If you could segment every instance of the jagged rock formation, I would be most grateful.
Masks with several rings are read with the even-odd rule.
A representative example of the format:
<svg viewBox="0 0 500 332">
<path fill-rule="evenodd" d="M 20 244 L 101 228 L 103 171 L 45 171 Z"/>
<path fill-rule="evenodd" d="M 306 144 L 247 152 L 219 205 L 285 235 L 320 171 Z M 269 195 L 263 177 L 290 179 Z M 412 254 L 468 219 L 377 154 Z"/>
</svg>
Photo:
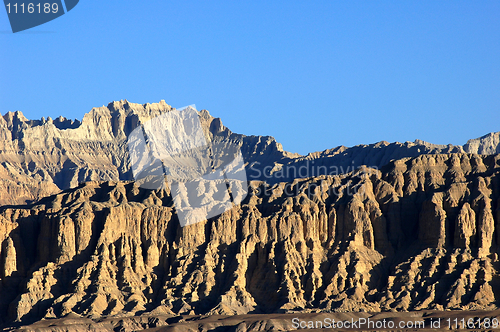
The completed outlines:
<svg viewBox="0 0 500 332">
<path fill-rule="evenodd" d="M 8 320 L 30 321 L 73 313 L 91 318 L 145 313 L 158 314 L 226 314 L 334 311 L 401 311 L 425 309 L 497 309 L 500 292 L 498 246 L 500 242 L 500 155 L 482 156 L 471 154 L 432 154 L 392 161 L 381 170 L 363 168 L 340 176 L 323 176 L 267 186 L 262 182 L 253 182 L 249 194 L 242 204 L 211 220 L 180 228 L 168 189 L 155 191 L 142 189 L 132 182 L 88 182 L 78 187 L 47 198 L 32 206 L 5 207 L 0 210 L 0 316 Z"/>
<path fill-rule="evenodd" d="M 67 120 L 61 117 L 56 119 L 28 120 L 20 112 L 8 113 L 0 119 L 0 205 L 13 204 L 21 204 L 38 200 L 43 197 L 74 187 L 85 181 L 133 180 L 127 146 L 127 137 L 136 127 L 165 112 L 169 112 L 172 108 L 164 102 L 140 105 L 125 101 L 111 102 L 107 107 L 94 108 L 84 116 L 82 122 Z M 265 166 L 278 161 L 284 162 L 295 155 L 284 151 L 279 143 L 271 137 L 238 135 L 223 126 L 221 120 L 212 116 L 206 110 L 199 112 L 201 124 L 208 140 L 216 143 L 222 148 L 226 145 L 234 145 L 240 148 L 246 161 Z"/>
<path fill-rule="evenodd" d="M 414 142 L 398 143 L 400 142 L 390 143 L 384 141 L 368 145 L 359 145 L 349 148 L 342 146 L 320 152 L 309 153 L 308 155 L 291 159 L 284 164 L 277 161 L 274 168 L 268 172 L 269 176 L 265 177 L 270 183 L 288 181 L 292 181 L 296 178 L 312 177 L 322 175 L 335 175 L 348 173 L 364 165 L 373 168 L 379 169 L 394 160 L 428 154 L 455 153 L 464 153 L 462 146 L 444 145 L 437 145 L 418 140 Z M 255 171 L 251 169 L 249 174 L 259 174 L 260 170 Z"/>
<path fill-rule="evenodd" d="M 296 178 L 312 177 L 322 175 L 334 175 L 347 173 L 364 165 L 379 169 L 394 160 L 428 154 L 459 153 L 469 153 L 489 155 L 500 153 L 500 132 L 489 134 L 477 139 L 471 139 L 463 146 L 433 144 L 418 139 L 413 142 L 396 143 L 390 143 L 383 141 L 374 144 L 353 146 L 349 148 L 342 146 L 320 152 L 310 153 L 306 156 L 302 156 L 290 159 L 283 163 L 276 161 L 275 166 L 266 173 L 266 178 L 268 182 L 292 181 Z M 251 170 L 250 174 L 260 174 L 261 170 L 257 169 Z"/>
<path fill-rule="evenodd" d="M 163 101 L 151 104 L 135 104 L 125 100 L 110 103 L 106 106 L 94 108 L 79 121 L 68 120 L 62 117 L 55 119 L 28 120 L 19 112 L 9 112 L 0 118 L 0 205 L 19 204 L 36 201 L 48 195 L 72 188 L 85 181 L 110 181 L 133 180 L 127 146 L 127 137 L 138 126 L 163 113 L 173 109 Z M 426 154 L 455 153 L 463 152 L 485 154 L 500 153 L 500 133 L 490 134 L 475 140 L 471 140 L 464 146 L 436 145 L 418 140 L 413 143 L 390 143 L 384 142 L 347 148 L 343 146 L 302 156 L 284 151 L 281 145 L 271 136 L 246 136 L 233 133 L 223 125 L 220 119 L 213 117 L 204 109 L 199 113 L 202 126 L 207 140 L 219 146 L 221 150 L 229 146 L 239 148 L 245 161 L 249 180 L 263 180 L 271 184 L 321 175 L 333 175 L 347 173 L 363 165 L 380 168 L 393 160 Z"/>
<path fill-rule="evenodd" d="M 500 153 L 500 132 L 495 133 L 491 133 L 476 139 L 472 139 L 467 142 L 464 146 L 464 150 L 468 153 L 485 154 L 496 154 Z"/>
</svg>

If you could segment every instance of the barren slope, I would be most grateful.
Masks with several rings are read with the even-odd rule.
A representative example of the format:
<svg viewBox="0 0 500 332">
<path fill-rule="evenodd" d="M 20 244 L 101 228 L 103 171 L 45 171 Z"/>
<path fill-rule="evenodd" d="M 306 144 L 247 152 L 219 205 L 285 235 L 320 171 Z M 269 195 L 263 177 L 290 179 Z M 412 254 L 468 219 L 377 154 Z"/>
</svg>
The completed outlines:
<svg viewBox="0 0 500 332">
<path fill-rule="evenodd" d="M 9 113 L 0 118 L 0 205 L 13 204 L 21 204 L 34 201 L 65 189 L 76 187 L 79 183 L 87 181 L 133 180 L 127 146 L 127 137 L 138 126 L 163 113 L 168 112 L 173 108 L 164 102 L 140 105 L 126 101 L 111 102 L 108 106 L 94 108 L 84 116 L 82 122 L 74 122 L 61 117 L 55 120 L 50 119 L 32 120 L 26 119 L 21 112 Z M 281 145 L 270 136 L 247 136 L 235 134 L 223 126 L 220 119 L 213 117 L 204 109 L 199 114 L 202 127 L 207 139 L 217 144 L 222 150 L 225 146 L 234 145 L 240 148 L 247 163 L 257 163 L 263 167 L 273 165 L 275 161 L 285 162 L 296 155 L 283 151 Z"/>
<path fill-rule="evenodd" d="M 138 126 L 163 113 L 173 109 L 163 101 L 151 104 L 135 104 L 125 100 L 113 102 L 105 106 L 94 108 L 84 116 L 82 121 L 72 121 L 64 118 L 33 120 L 26 119 L 21 112 L 9 112 L 0 118 L 0 205 L 19 204 L 36 201 L 48 195 L 57 193 L 61 190 L 72 188 L 85 181 L 132 180 L 127 142 L 128 135 Z M 234 133 L 224 126 L 219 118 L 213 117 L 204 109 L 199 113 L 202 126 L 207 140 L 218 145 L 220 152 L 231 145 L 240 149 L 247 168 L 247 175 L 250 180 L 264 180 L 270 183 L 289 181 L 299 178 L 347 173 L 363 165 L 380 168 L 392 160 L 429 154 L 466 152 L 470 153 L 491 154 L 500 152 L 500 133 L 490 134 L 468 142 L 465 146 L 437 145 L 417 140 L 413 143 L 383 142 L 367 145 L 359 145 L 348 148 L 343 146 L 302 156 L 284 151 L 281 145 L 271 136 L 247 136 Z"/>
<path fill-rule="evenodd" d="M 4 207 L 0 212 L 1 269 L 0 314 L 6 320 L 37 320 L 43 317 L 60 317 L 72 312 L 92 318 L 114 315 L 151 314 L 231 314 L 324 311 L 362 311 L 438 309 L 497 309 L 500 292 L 498 255 L 500 211 L 500 155 L 484 156 L 465 154 L 435 154 L 393 161 L 381 171 L 363 169 L 346 175 L 296 180 L 292 183 L 280 183 L 268 188 L 256 182 L 242 205 L 208 221 L 180 228 L 169 191 L 148 191 L 126 182 L 88 183 L 48 198 L 32 206 Z"/>
</svg>

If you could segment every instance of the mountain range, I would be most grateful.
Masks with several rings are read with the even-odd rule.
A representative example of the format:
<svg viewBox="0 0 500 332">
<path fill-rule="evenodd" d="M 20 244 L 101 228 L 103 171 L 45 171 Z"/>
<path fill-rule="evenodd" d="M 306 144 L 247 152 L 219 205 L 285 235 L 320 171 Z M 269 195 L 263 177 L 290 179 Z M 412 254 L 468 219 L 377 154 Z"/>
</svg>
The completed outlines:
<svg viewBox="0 0 500 332">
<path fill-rule="evenodd" d="M 34 120 L 29 120 L 19 111 L 6 113 L 0 120 L 0 204 L 4 205 L 34 202 L 48 195 L 76 187 L 80 183 L 88 181 L 128 181 L 133 180 L 126 137 L 138 126 L 173 109 L 165 101 L 149 104 L 136 104 L 123 100 L 92 109 L 82 120 L 69 120 L 63 117 Z M 335 175 L 347 173 L 363 165 L 379 169 L 393 160 L 426 154 L 457 153 L 491 154 L 500 153 L 500 132 L 492 133 L 476 139 L 471 139 L 464 146 L 437 145 L 418 140 L 404 143 L 389 143 L 384 141 L 373 144 L 350 147 L 339 146 L 325 151 L 310 153 L 305 156 L 284 151 L 282 145 L 270 136 L 247 136 L 234 133 L 224 126 L 221 120 L 210 115 L 208 111 L 202 110 L 199 114 L 204 133 L 209 141 L 220 146 L 234 146 L 240 149 L 247 168 L 247 177 L 251 180 L 261 180 L 272 184 L 302 177 L 312 177 L 320 175 Z"/>
<path fill-rule="evenodd" d="M 222 146 L 238 145 L 245 162 L 249 187 L 248 194 L 240 204 L 214 218 L 184 227 L 180 226 L 170 188 L 146 189 L 133 180 L 126 137 L 141 124 L 173 109 L 164 102 L 143 105 L 120 101 L 91 110 L 80 122 L 63 118 L 28 120 L 19 111 L 0 117 L 0 307 L 1 323 L 6 327 L 63 319 L 80 323 L 59 330 L 91 331 L 99 329 L 101 323 L 114 330 L 131 331 L 172 325 L 209 316 L 296 314 L 405 312 L 428 310 L 495 310 L 499 308 L 500 288 L 498 248 L 500 240 L 500 132 L 467 141 L 464 146 L 436 145 L 421 141 L 398 143 L 381 142 L 347 148 L 343 146 L 303 156 L 287 152 L 270 136 L 247 136 L 233 133 L 205 110 L 198 112 L 206 138 Z M 239 331 L 267 331 L 268 322 L 231 327 Z M 46 324 L 24 330 L 50 331 L 57 328 Z M 213 322 L 197 328 L 207 330 L 219 326 Z M 286 330 L 283 324 L 273 330 Z"/>
</svg>

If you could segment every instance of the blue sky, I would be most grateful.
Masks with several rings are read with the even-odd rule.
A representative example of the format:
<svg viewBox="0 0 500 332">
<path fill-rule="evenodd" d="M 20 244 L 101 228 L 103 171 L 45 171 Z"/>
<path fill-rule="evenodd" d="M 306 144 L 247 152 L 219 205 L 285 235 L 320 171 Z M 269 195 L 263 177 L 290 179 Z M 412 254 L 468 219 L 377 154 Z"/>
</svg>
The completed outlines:
<svg viewBox="0 0 500 332">
<path fill-rule="evenodd" d="M 463 144 L 469 139 L 500 130 L 500 1 L 150 1 L 81 1 L 72 11 L 53 21 L 23 32 L 11 34 L 6 11 L 0 9 L 0 112 L 20 110 L 29 118 L 66 116 L 79 119 L 92 108 L 123 98 L 136 103 L 157 102 L 162 99 L 176 108 L 195 103 L 198 109 L 207 109 L 234 132 L 250 135 L 271 135 L 281 142 L 286 150 L 303 154 L 342 145 L 349 146 L 380 141 L 412 141 L 418 138 L 438 144 Z"/>
</svg>

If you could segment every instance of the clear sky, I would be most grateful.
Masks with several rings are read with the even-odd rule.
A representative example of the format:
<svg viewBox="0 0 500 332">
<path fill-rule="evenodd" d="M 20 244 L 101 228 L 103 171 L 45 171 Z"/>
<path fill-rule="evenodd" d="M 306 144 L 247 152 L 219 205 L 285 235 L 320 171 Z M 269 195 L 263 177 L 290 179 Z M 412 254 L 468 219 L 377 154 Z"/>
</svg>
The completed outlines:
<svg viewBox="0 0 500 332">
<path fill-rule="evenodd" d="M 303 154 L 342 145 L 349 146 L 380 141 L 412 141 L 418 138 L 438 144 L 463 144 L 469 139 L 500 130 L 500 1 L 201 1 L 151 1 L 82 0 L 74 9 L 56 20 L 23 32 L 12 34 L 5 9 L 0 11 L 0 112 L 20 110 L 29 118 L 66 116 L 80 119 L 93 107 L 105 105 L 114 100 L 126 99 L 135 103 L 157 102 L 164 99 L 175 108 L 195 103 L 198 109 L 207 109 L 234 132 L 250 135 L 271 135 L 281 142 L 286 150 Z"/>
</svg>

